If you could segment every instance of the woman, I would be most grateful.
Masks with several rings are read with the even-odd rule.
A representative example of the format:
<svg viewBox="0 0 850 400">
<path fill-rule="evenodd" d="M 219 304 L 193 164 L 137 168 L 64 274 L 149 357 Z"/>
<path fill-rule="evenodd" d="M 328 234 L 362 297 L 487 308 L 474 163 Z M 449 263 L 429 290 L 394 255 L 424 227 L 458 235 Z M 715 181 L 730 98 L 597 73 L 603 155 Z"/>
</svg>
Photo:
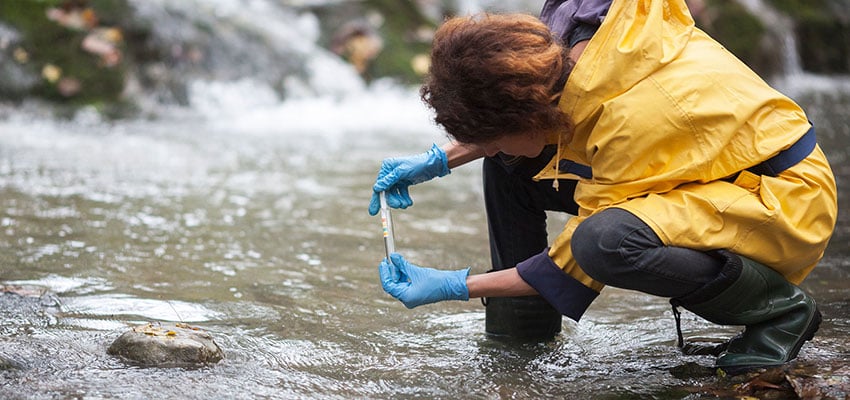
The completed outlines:
<svg viewBox="0 0 850 400">
<path fill-rule="evenodd" d="M 571 49 L 576 64 L 571 68 L 570 52 L 544 24 L 524 15 L 478 16 L 448 20 L 435 35 L 430 73 L 421 94 L 454 142 L 419 156 L 385 160 L 373 190 L 389 192 L 391 207 L 409 207 L 408 186 L 448 174 L 451 168 L 484 156 L 485 188 L 494 264 L 514 263 L 516 267 L 479 275 L 417 267 L 396 253 L 379 265 L 383 288 L 409 307 L 445 300 L 489 297 L 540 296 L 560 313 L 577 321 L 605 284 L 664 297 L 714 323 L 747 327 L 730 342 L 715 364 L 729 373 L 782 364 L 796 357 L 801 346 L 814 335 L 822 319 L 813 298 L 797 287 L 821 258 L 834 228 L 837 210 L 835 184 L 829 165 L 815 142 L 813 129 L 798 105 L 771 88 L 714 40 L 696 28 L 683 0 L 615 0 L 591 41 Z M 539 241 L 548 208 L 575 213 L 549 248 Z M 550 159 L 531 180 L 523 180 L 527 168 L 542 157 Z M 538 254 L 525 253 L 536 246 Z"/>
</svg>

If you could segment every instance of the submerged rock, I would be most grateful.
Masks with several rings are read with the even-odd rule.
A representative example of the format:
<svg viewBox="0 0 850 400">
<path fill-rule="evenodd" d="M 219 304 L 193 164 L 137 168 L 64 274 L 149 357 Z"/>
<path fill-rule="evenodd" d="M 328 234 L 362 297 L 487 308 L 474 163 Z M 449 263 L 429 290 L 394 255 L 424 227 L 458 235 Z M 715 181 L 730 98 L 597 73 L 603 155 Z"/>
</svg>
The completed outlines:
<svg viewBox="0 0 850 400">
<path fill-rule="evenodd" d="M 183 323 L 171 324 L 149 323 L 145 325 L 135 327 L 123 334 L 112 343 L 108 350 L 108 354 L 119 356 L 129 361 L 148 366 L 158 366 L 163 367 L 193 365 L 215 363 L 224 358 L 223 353 L 210 334 L 197 328 Z"/>
<path fill-rule="evenodd" d="M 0 337 L 7 337 L 31 333 L 55 323 L 55 319 L 50 313 L 58 304 L 56 297 L 42 288 L 34 287 L 26 287 L 14 285 L 0 285 Z"/>
<path fill-rule="evenodd" d="M 24 365 L 20 362 L 7 358 L 0 354 L 0 371 L 18 370 L 22 370 L 26 369 Z"/>
</svg>

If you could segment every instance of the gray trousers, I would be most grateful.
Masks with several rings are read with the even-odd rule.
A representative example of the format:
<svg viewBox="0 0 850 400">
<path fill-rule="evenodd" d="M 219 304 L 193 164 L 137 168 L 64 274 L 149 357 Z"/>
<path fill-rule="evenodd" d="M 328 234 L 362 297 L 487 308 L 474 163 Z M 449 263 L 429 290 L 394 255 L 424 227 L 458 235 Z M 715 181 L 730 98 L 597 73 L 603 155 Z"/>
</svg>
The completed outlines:
<svg viewBox="0 0 850 400">
<path fill-rule="evenodd" d="M 665 246 L 648 225 L 625 209 L 612 208 L 600 212 L 588 218 L 579 225 L 573 234 L 571 250 L 578 264 L 587 274 L 596 280 L 610 286 L 634 290 L 662 297 L 679 297 L 695 291 L 714 279 L 723 267 L 723 261 L 700 251 L 679 247 Z"/>
</svg>

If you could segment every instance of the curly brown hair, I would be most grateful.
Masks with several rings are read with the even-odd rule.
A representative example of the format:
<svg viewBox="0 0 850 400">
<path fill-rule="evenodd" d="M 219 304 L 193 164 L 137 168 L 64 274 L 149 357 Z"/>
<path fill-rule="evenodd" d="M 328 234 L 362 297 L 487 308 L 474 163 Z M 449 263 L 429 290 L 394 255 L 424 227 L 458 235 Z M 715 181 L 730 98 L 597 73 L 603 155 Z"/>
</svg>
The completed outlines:
<svg viewBox="0 0 850 400">
<path fill-rule="evenodd" d="M 436 112 L 435 122 L 445 128 L 449 136 L 462 143 L 481 144 L 509 135 L 569 130 L 569 119 L 557 108 L 557 102 L 572 66 L 568 56 L 568 49 L 538 18 L 523 14 L 479 14 L 471 16 L 450 18 L 436 31 L 432 46 L 430 70 L 420 91 L 421 99 Z"/>
</svg>

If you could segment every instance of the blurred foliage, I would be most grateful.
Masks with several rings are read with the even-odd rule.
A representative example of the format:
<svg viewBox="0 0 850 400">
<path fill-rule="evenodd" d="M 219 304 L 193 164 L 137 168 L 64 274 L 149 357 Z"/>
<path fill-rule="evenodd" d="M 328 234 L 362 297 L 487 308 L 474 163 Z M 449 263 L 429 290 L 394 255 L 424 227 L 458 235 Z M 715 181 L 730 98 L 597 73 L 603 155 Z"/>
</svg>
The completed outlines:
<svg viewBox="0 0 850 400">
<path fill-rule="evenodd" d="M 28 55 L 27 67 L 39 73 L 47 64 L 60 68 L 62 77 L 71 77 L 80 82 L 81 90 L 76 95 L 67 96 L 60 93 L 57 83 L 44 78 L 33 90 L 33 94 L 50 100 L 75 104 L 86 104 L 118 101 L 124 86 L 124 63 L 109 67 L 104 66 L 98 57 L 83 50 L 82 43 L 88 33 L 84 30 L 70 29 L 48 19 L 46 15 L 49 8 L 63 6 L 65 2 L 57 0 L 5 0 L 0 3 L 0 18 L 23 33 L 20 46 Z M 114 19 L 128 13 L 125 0 L 92 0 L 89 5 L 96 13 L 99 23 L 109 25 Z"/>
<path fill-rule="evenodd" d="M 768 3 L 778 10 L 794 17 L 799 20 L 808 21 L 820 21 L 825 22 L 831 19 L 826 2 L 822 0 L 767 0 Z"/>
<path fill-rule="evenodd" d="M 793 17 L 796 22 L 796 33 L 800 45 L 798 50 L 805 70 L 822 73 L 850 73 L 850 0 L 767 0 L 773 7 Z"/>
<path fill-rule="evenodd" d="M 0 86 L 0 97 L 18 99 L 33 96 L 74 107 L 83 104 L 92 104 L 109 113 L 111 109 L 131 109 L 131 100 L 122 97 L 128 76 L 133 76 L 144 86 L 148 84 L 144 74 L 138 73 L 141 66 L 167 58 L 173 49 L 150 40 L 152 22 L 137 17 L 127 0 L 0 0 L 0 21 L 21 33 L 12 46 L 0 47 L 0 62 L 13 63 L 15 70 L 25 70 L 35 83 L 18 91 L 23 84 Z M 303 7 L 318 16 L 322 27 L 322 44 L 354 64 L 365 80 L 389 77 L 406 84 L 418 84 L 425 69 L 433 32 L 439 22 L 440 15 L 425 15 L 418 2 L 411 0 L 361 0 L 355 1 L 320 3 Z M 800 55 L 806 71 L 821 73 L 850 73 L 850 0 L 764 0 L 794 20 Z M 759 17 L 751 14 L 736 0 L 703 0 L 706 6 L 702 15 L 695 15 L 698 25 L 754 69 L 766 77 L 776 72 L 778 55 L 767 35 L 771 27 L 764 25 Z M 121 38 L 112 43 L 120 54 L 116 63 L 105 62 L 103 54 L 96 54 L 85 42 L 97 28 L 110 28 Z M 95 27 L 80 28 L 47 16 L 52 9 L 90 9 Z M 347 36 L 344 50 L 333 49 L 342 30 L 353 23 L 361 30 Z M 355 45 L 361 45 L 361 65 L 350 55 Z M 0 77 L 0 83 L 19 82 L 10 75 Z M 449 8 L 438 11 L 431 10 L 432 14 L 451 13 Z M 2 91 L 13 85 L 16 91 Z"/>
<path fill-rule="evenodd" d="M 413 70 L 412 61 L 418 54 L 428 54 L 430 50 L 430 37 L 423 37 L 421 32 L 435 29 L 435 23 L 424 16 L 414 2 L 394 0 L 365 0 L 364 5 L 380 13 L 385 17 L 385 21 L 379 30 L 384 41 L 384 49 L 373 62 L 369 73 L 375 77 L 390 76 L 407 83 L 418 83 L 422 78 Z"/>
<path fill-rule="evenodd" d="M 760 20 L 751 14 L 735 0 L 708 0 L 707 5 L 711 10 L 712 18 L 709 24 L 697 24 L 753 69 L 763 71 L 767 68 L 759 62 L 760 57 L 759 53 L 761 40 L 766 30 Z"/>
<path fill-rule="evenodd" d="M 765 0 L 769 5 L 781 13 L 787 15 L 793 22 L 798 54 L 804 70 L 816 73 L 850 73 L 850 0 Z M 697 24 L 755 70 L 765 77 L 779 72 L 781 55 L 776 51 L 777 35 L 767 36 L 769 29 L 758 16 L 752 14 L 736 0 L 706 0 L 707 9 L 704 18 L 697 18 Z"/>
<path fill-rule="evenodd" d="M 331 5 L 320 5 L 313 7 L 309 10 L 317 15 L 323 27 L 323 35 L 322 44 L 352 63 L 352 57 L 339 48 L 345 45 L 337 42 L 351 40 L 352 36 L 345 38 L 346 30 L 352 26 L 358 26 L 366 36 L 380 41 L 380 50 L 374 57 L 370 57 L 365 71 L 360 71 L 362 76 L 368 81 L 379 78 L 389 77 L 406 84 L 418 84 L 421 80 L 421 73 L 416 71 L 413 65 L 415 58 L 429 54 L 430 50 L 431 35 L 436 27 L 436 22 L 424 15 L 415 1 L 405 0 L 364 0 L 356 2 L 347 2 Z"/>
</svg>

